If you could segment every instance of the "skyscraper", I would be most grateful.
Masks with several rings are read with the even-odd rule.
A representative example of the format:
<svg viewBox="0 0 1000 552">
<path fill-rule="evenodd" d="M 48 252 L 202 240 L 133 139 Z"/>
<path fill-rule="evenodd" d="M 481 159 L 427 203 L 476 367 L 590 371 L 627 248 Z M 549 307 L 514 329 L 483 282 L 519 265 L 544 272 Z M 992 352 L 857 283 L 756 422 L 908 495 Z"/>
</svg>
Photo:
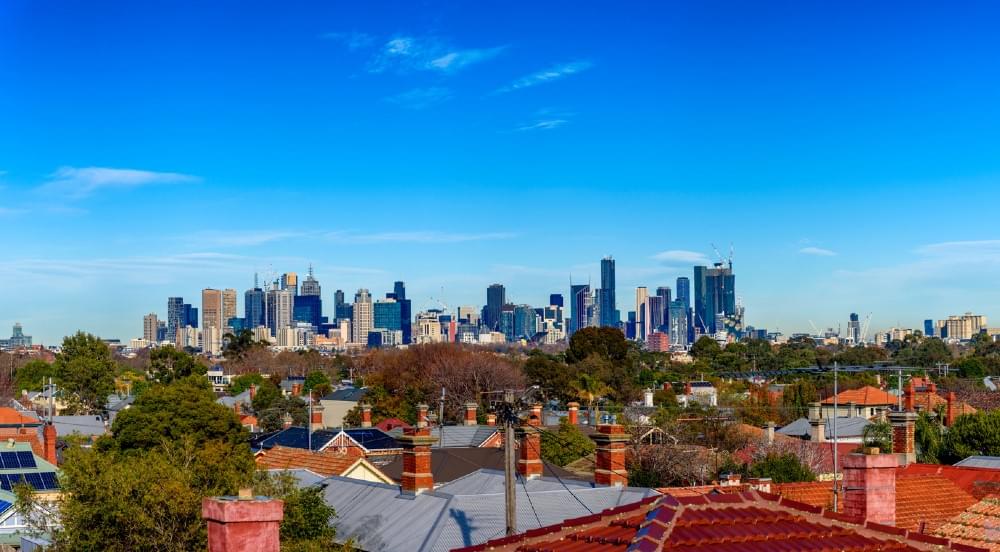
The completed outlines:
<svg viewBox="0 0 1000 552">
<path fill-rule="evenodd" d="M 704 334 L 708 332 L 708 326 L 705 299 L 706 281 L 708 268 L 705 266 L 694 266 L 694 316 L 693 325 L 699 334 Z"/>
<path fill-rule="evenodd" d="M 339 289 L 335 291 L 334 298 L 334 316 L 336 321 L 345 320 L 350 320 L 352 316 L 351 307 L 350 303 L 345 303 L 345 295 L 343 291 Z"/>
<path fill-rule="evenodd" d="M 935 327 L 933 319 L 925 319 L 924 324 L 924 332 L 925 336 L 930 337 L 935 337 Z"/>
<path fill-rule="evenodd" d="M 320 295 L 309 295 L 301 294 L 293 297 L 293 320 L 297 322 L 303 322 L 311 325 L 317 329 L 323 323 L 322 312 L 322 303 Z M 303 283 L 302 289 L 305 290 L 306 279 Z"/>
<path fill-rule="evenodd" d="M 373 328 L 394 331 L 402 331 L 402 326 L 401 303 L 395 299 L 391 298 L 386 298 L 388 299 L 376 301 L 373 306 Z"/>
<path fill-rule="evenodd" d="M 636 287 L 635 310 L 635 339 L 642 341 L 646 340 L 647 330 L 646 324 L 648 319 L 647 307 L 648 289 L 644 286 Z"/>
<path fill-rule="evenodd" d="M 716 262 L 712 268 L 701 266 L 695 266 L 695 302 L 696 326 L 704 333 L 713 334 L 725 328 L 718 325 L 719 317 L 724 319 L 736 315 L 735 286 L 735 276 L 733 272 L 731 263 L 727 266 Z"/>
<path fill-rule="evenodd" d="M 177 329 L 182 328 L 187 324 L 187 312 L 185 311 L 182 297 L 168 297 L 167 304 L 167 334 L 166 339 L 171 342 L 175 342 Z"/>
<path fill-rule="evenodd" d="M 669 331 L 670 343 L 679 348 L 687 348 L 689 343 L 688 336 L 688 326 L 687 315 L 688 309 L 682 301 L 678 299 L 671 302 L 669 309 L 670 313 L 669 318 Z"/>
<path fill-rule="evenodd" d="M 859 317 L 858 313 L 850 313 L 847 329 L 847 337 L 850 342 L 855 345 L 860 344 L 860 333 L 861 333 Z"/>
<path fill-rule="evenodd" d="M 588 318 L 588 308 L 590 301 L 590 285 L 571 285 L 570 292 L 570 310 L 569 335 L 587 326 Z"/>
<path fill-rule="evenodd" d="M 564 302 L 563 295 L 558 293 L 550 294 L 549 306 L 553 306 L 564 307 Z"/>
<path fill-rule="evenodd" d="M 373 329 L 373 307 L 371 295 L 367 289 L 362 288 L 356 293 L 353 306 L 352 319 L 352 342 L 355 343 L 367 344 L 368 338 L 368 333 Z"/>
<path fill-rule="evenodd" d="M 245 314 L 245 323 L 247 328 L 251 329 L 266 325 L 264 302 L 264 291 L 255 284 L 254 288 L 246 291 L 244 300 Z"/>
<path fill-rule="evenodd" d="M 686 277 L 678 277 L 676 283 L 676 300 L 680 301 L 685 306 L 685 312 L 688 329 L 688 336 L 687 343 L 693 342 L 694 325 L 693 327 L 693 312 L 691 306 L 690 280 Z"/>
<path fill-rule="evenodd" d="M 235 289 L 225 289 L 222 293 L 222 327 L 226 327 L 229 326 L 229 320 L 237 317 L 237 293 Z"/>
<path fill-rule="evenodd" d="M 270 289 L 266 294 L 266 324 L 270 330 L 273 336 L 277 338 L 282 330 L 292 325 L 294 308 L 294 295 L 290 289 Z"/>
<path fill-rule="evenodd" d="M 502 284 L 497 283 L 489 286 L 487 290 L 487 304 L 484 313 L 484 324 L 495 332 L 499 329 L 501 310 L 506 303 L 505 289 Z"/>
<path fill-rule="evenodd" d="M 300 295 L 305 296 L 321 296 L 321 287 L 319 282 L 315 279 L 312 266 L 310 265 L 307 277 L 304 280 L 301 285 Z"/>
<path fill-rule="evenodd" d="M 412 312 L 411 301 L 406 296 L 405 283 L 402 281 L 395 281 L 393 294 L 396 300 L 400 305 L 400 314 L 402 338 L 404 344 L 410 344 L 412 341 Z"/>
<path fill-rule="evenodd" d="M 655 329 L 662 332 L 667 333 L 669 332 L 670 322 L 670 305 L 672 301 L 671 292 L 671 288 L 667 286 L 662 286 L 657 288 L 656 295 L 661 298 L 660 302 L 662 306 L 660 319 L 661 321 L 661 325 Z"/>
<path fill-rule="evenodd" d="M 224 327 L 224 321 L 222 320 L 223 312 L 223 296 L 222 291 L 215 289 L 207 288 L 202 291 L 202 330 L 213 327 L 220 329 Z"/>
<path fill-rule="evenodd" d="M 280 281 L 280 289 L 291 291 L 293 295 L 298 295 L 298 282 L 297 273 L 292 272 L 282 274 Z"/>
<path fill-rule="evenodd" d="M 158 342 L 158 334 L 159 324 L 157 315 L 155 313 L 151 313 L 144 316 L 143 321 L 143 339 L 149 342 L 154 343 Z"/>
<path fill-rule="evenodd" d="M 617 309 L 615 289 L 616 284 L 615 279 L 615 264 L 614 260 L 610 255 L 601 260 L 601 287 L 598 294 L 598 300 L 600 308 L 600 325 L 606 327 L 618 327 L 620 319 Z"/>
</svg>

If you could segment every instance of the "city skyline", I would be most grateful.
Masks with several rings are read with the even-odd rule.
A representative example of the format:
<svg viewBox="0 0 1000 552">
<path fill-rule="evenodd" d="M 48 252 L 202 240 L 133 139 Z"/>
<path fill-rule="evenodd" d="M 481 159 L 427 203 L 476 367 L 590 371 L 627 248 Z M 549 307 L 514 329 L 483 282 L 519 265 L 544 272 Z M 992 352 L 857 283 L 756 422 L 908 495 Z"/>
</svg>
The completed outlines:
<svg viewBox="0 0 1000 552">
<path fill-rule="evenodd" d="M 654 291 L 717 259 L 711 244 L 734 251 L 748 323 L 787 334 L 846 324 L 849 313 L 872 314 L 872 328 L 921 327 L 923 320 L 974 311 L 995 319 L 1000 309 L 1000 224 L 987 197 L 1000 173 L 997 96 L 1000 40 L 989 26 L 999 7 L 974 3 L 977 17 L 931 4 L 902 13 L 890 6 L 794 4 L 776 5 L 634 3 L 628 10 L 554 2 L 464 9 L 447 3 L 389 3 L 379 13 L 345 4 L 304 4 L 275 14 L 263 4 L 240 4 L 240 25 L 231 24 L 236 4 L 175 3 L 168 8 L 120 2 L 48 10 L 34 2 L 14 1 L 0 7 L 0 101 L 0 229 L 6 240 L 0 275 L 9 287 L 0 296 L 0 329 L 20 322 L 36 341 L 53 344 L 78 329 L 125 339 L 150 311 L 165 317 L 163 298 L 176 296 L 195 303 L 203 288 L 248 290 L 254 272 L 316 269 L 328 315 L 335 290 L 369 289 L 376 298 L 405 280 L 415 313 L 442 296 L 451 305 L 484 303 L 485 286 L 501 281 L 513 302 L 540 305 L 555 291 L 569 299 L 570 282 L 601 288 L 600 257 L 615 257 L 617 303 L 623 318 L 638 285 Z"/>
</svg>

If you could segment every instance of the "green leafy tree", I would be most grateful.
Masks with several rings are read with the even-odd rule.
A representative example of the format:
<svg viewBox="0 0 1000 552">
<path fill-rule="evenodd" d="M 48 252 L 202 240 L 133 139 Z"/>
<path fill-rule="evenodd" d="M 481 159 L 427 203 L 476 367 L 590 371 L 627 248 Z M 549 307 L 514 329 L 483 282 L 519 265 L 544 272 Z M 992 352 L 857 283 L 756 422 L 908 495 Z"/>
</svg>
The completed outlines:
<svg viewBox="0 0 1000 552">
<path fill-rule="evenodd" d="M 586 404 L 588 408 L 592 410 L 598 399 L 608 394 L 611 390 L 602 380 L 599 376 L 586 372 L 582 372 L 575 383 L 575 390 L 576 396 Z M 601 362 L 597 357 L 593 357 L 586 362 Z"/>
<path fill-rule="evenodd" d="M 280 430 L 283 426 L 286 414 L 291 416 L 293 425 L 304 427 L 308 421 L 308 415 L 307 404 L 302 398 L 296 397 L 284 397 L 280 396 L 272 401 L 267 408 L 260 410 L 255 410 L 261 429 L 266 432 Z"/>
<path fill-rule="evenodd" d="M 254 347 L 258 345 L 254 338 L 252 330 L 244 329 L 235 334 L 230 333 L 224 334 L 225 345 L 223 353 L 226 359 L 234 360 L 242 358 L 244 354 Z"/>
<path fill-rule="evenodd" d="M 217 402 L 206 379 L 198 376 L 190 376 L 166 385 L 157 383 L 136 399 L 132 406 L 118 415 L 112 427 L 113 440 L 100 442 L 103 447 L 113 447 L 124 451 L 152 449 L 164 442 L 178 441 L 183 437 L 190 437 L 196 445 L 214 440 L 235 445 L 244 443 L 248 436 L 234 412 Z"/>
<path fill-rule="evenodd" d="M 882 453 L 887 453 L 892 451 L 893 437 L 893 430 L 891 424 L 886 421 L 876 421 L 864 427 L 862 435 L 862 442 L 864 447 L 878 447 Z"/>
<path fill-rule="evenodd" d="M 66 337 L 63 342 L 61 352 L 57 355 L 53 366 L 58 376 L 59 382 L 70 411 L 82 414 L 94 414 L 104 409 L 108 395 L 114 391 L 114 378 L 116 370 L 116 364 L 108 347 L 100 338 L 79 331 L 76 335 Z"/>
<path fill-rule="evenodd" d="M 192 375 L 204 375 L 208 368 L 193 356 L 172 346 L 154 348 L 150 354 L 148 372 L 155 381 L 162 383 L 169 383 L 176 379 L 182 379 Z"/>
<path fill-rule="evenodd" d="M 272 474 L 266 471 L 258 471 L 255 477 L 254 491 L 259 495 L 279 498 L 284 501 L 283 512 L 284 516 L 280 529 L 282 550 L 341 550 L 333 542 L 336 535 L 334 527 L 330 524 L 335 515 L 335 510 L 324 502 L 321 487 L 299 488 L 294 478 L 287 472 Z"/>
<path fill-rule="evenodd" d="M 255 412 L 259 413 L 267 410 L 273 406 L 275 402 L 282 398 L 282 394 L 281 390 L 276 384 L 269 380 L 265 380 L 258 387 L 252 402 L 252 406 Z"/>
<path fill-rule="evenodd" d="M 237 395 L 247 390 L 252 385 L 257 385 L 258 389 L 265 381 L 264 377 L 258 373 L 255 372 L 251 373 L 240 375 L 233 378 L 227 391 L 233 396 Z"/>
<path fill-rule="evenodd" d="M 575 369 L 560 361 L 555 357 L 534 349 L 529 354 L 524 366 L 525 375 L 529 383 L 539 386 L 544 396 L 550 399 L 555 399 L 567 402 L 576 398 L 574 382 Z"/>
<path fill-rule="evenodd" d="M 813 383 L 806 379 L 800 379 L 784 387 L 782 394 L 782 404 L 786 419 L 785 421 L 793 421 L 799 418 L 807 416 L 809 403 L 819 401 L 818 391 Z"/>
<path fill-rule="evenodd" d="M 942 462 L 953 463 L 973 455 L 1000 456 L 1000 410 L 980 411 L 974 414 L 960 416 L 944 435 L 940 458 Z"/>
<path fill-rule="evenodd" d="M 310 392 L 320 386 L 330 387 L 330 380 L 326 373 L 322 371 L 317 370 L 309 373 L 306 377 L 303 387 L 306 392 Z"/>
<path fill-rule="evenodd" d="M 573 333 L 566 351 L 566 361 L 571 364 L 579 362 L 595 354 L 605 358 L 614 363 L 626 362 L 630 347 L 623 333 L 616 328 L 604 327 L 588 327 Z"/>
<path fill-rule="evenodd" d="M 816 480 L 816 476 L 809 467 L 804 465 L 794 453 L 789 452 L 784 454 L 770 453 L 751 464 L 749 471 L 750 477 L 769 478 L 775 483 L 807 482 Z"/>
<path fill-rule="evenodd" d="M 943 431 L 940 423 L 927 412 L 920 412 L 915 424 L 915 443 L 917 451 L 917 462 L 935 464 L 940 463 L 940 457 L 943 445 L 942 440 Z"/>
<path fill-rule="evenodd" d="M 541 456 L 544 461 L 560 466 L 564 466 L 594 452 L 596 446 L 592 440 L 585 435 L 575 426 L 569 423 L 568 418 L 561 418 L 558 428 L 555 432 L 543 431 L 541 435 Z"/>
<path fill-rule="evenodd" d="M 970 356 L 961 359 L 951 364 L 951 368 L 958 369 L 960 378 L 981 378 L 986 375 L 986 367 L 983 361 L 979 357 Z"/>
<path fill-rule="evenodd" d="M 15 377 L 15 383 L 18 391 L 26 390 L 31 391 L 36 390 L 40 390 L 47 384 L 50 377 L 58 379 L 58 372 L 55 365 L 39 359 L 33 359 L 16 370 Z"/>
<path fill-rule="evenodd" d="M 699 360 L 704 359 L 711 361 L 722 352 L 722 350 L 718 343 L 712 338 L 708 336 L 702 336 L 691 346 L 690 353 L 692 357 Z"/>
</svg>

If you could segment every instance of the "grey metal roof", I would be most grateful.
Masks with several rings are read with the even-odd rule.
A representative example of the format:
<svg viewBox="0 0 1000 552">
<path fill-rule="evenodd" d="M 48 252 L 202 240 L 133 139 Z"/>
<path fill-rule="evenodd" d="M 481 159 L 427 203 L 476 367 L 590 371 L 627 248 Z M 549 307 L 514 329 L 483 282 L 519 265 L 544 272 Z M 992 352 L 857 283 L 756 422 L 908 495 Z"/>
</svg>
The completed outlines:
<svg viewBox="0 0 1000 552">
<path fill-rule="evenodd" d="M 506 523 L 503 489 L 503 471 L 483 469 L 428 492 L 413 497 L 401 494 L 398 486 L 375 483 L 341 477 L 330 477 L 323 481 L 325 501 L 338 511 L 333 523 L 337 530 L 338 539 L 354 538 L 358 547 L 369 552 L 442 552 L 461 547 L 479 544 L 503 535 Z M 596 513 L 608 508 L 636 502 L 658 494 L 654 489 L 596 486 L 592 483 L 543 477 L 527 481 L 519 479 L 516 491 L 517 526 L 519 532 L 559 523 L 565 520 Z"/>
<path fill-rule="evenodd" d="M 994 456 L 970 456 L 954 464 L 955 466 L 980 468 L 995 469 L 1000 469 L 1000 457 Z"/>
<path fill-rule="evenodd" d="M 272 474 L 288 473 L 295 479 L 296 485 L 300 488 L 310 487 L 324 480 L 326 478 L 308 469 L 302 468 L 295 468 L 286 470 L 278 469 L 271 469 L 267 471 Z"/>
<path fill-rule="evenodd" d="M 236 403 L 249 404 L 251 403 L 249 388 L 240 393 L 234 396 L 224 396 L 219 398 L 216 402 L 232 409 Z"/>
<path fill-rule="evenodd" d="M 864 429 L 868 425 L 872 423 L 868 419 L 861 417 L 837 417 L 837 431 L 838 437 L 850 438 L 861 437 Z M 811 433 L 811 426 L 808 419 L 803 417 L 775 431 L 784 435 L 798 437 L 809 437 Z M 825 437 L 828 441 L 833 438 L 833 424 L 831 419 L 826 419 L 825 430 Z"/>
<path fill-rule="evenodd" d="M 367 388 L 360 388 L 348 387 L 334 391 L 321 399 L 321 400 L 332 401 L 338 401 L 357 402 L 364 398 L 367 392 Z"/>
<path fill-rule="evenodd" d="M 498 431 L 498 427 L 482 425 L 466 426 L 455 425 L 457 426 L 445 426 L 443 432 L 443 440 L 441 437 L 442 433 L 439 427 L 436 426 L 431 428 L 431 436 L 440 439 L 433 447 L 443 447 L 447 448 L 454 447 L 464 448 L 471 447 L 478 447 L 494 434 Z M 397 428 L 390 431 L 389 434 L 396 438 L 403 434 L 402 428 Z"/>
<path fill-rule="evenodd" d="M 53 416 L 52 420 L 55 427 L 57 436 L 67 436 L 75 433 L 84 436 L 99 436 L 106 433 L 106 427 L 104 421 L 100 416 L 86 415 L 64 415 L 60 416 Z"/>
</svg>

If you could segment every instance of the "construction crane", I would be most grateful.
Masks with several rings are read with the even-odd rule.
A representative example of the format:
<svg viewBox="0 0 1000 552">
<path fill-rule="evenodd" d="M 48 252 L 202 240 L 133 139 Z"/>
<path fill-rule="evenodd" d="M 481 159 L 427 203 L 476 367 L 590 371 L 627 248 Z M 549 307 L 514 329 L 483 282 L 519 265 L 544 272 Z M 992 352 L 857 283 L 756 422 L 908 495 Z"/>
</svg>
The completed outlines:
<svg viewBox="0 0 1000 552">
<path fill-rule="evenodd" d="M 734 247 L 732 243 L 730 245 L 729 257 L 726 259 L 717 248 L 714 243 L 710 243 L 711 246 L 719 259 L 721 265 L 727 265 L 731 269 L 733 265 Z"/>
<path fill-rule="evenodd" d="M 872 313 L 868 313 L 860 333 L 859 344 L 864 344 L 866 339 L 870 324 Z"/>
<path fill-rule="evenodd" d="M 815 333 L 813 334 L 816 336 L 821 336 L 821 333 L 813 322 L 812 320 L 808 320 L 809 323 L 811 327 Z"/>
</svg>

